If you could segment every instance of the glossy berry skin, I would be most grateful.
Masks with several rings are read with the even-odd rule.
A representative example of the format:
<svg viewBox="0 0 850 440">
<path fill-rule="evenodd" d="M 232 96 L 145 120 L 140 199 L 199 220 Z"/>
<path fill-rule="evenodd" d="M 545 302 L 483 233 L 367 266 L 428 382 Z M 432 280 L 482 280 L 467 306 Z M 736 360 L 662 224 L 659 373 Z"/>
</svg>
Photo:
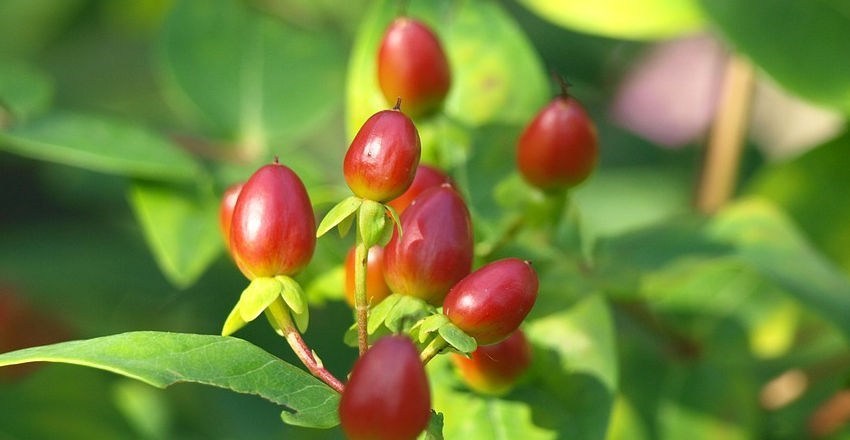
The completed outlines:
<svg viewBox="0 0 850 440">
<path fill-rule="evenodd" d="M 515 331 L 534 305 L 537 297 L 539 282 L 536 273 L 528 262 L 513 258 L 508 258 L 487 264 L 464 278 L 453 287 L 447 295 L 443 304 L 443 311 L 450 321 L 476 339 L 479 345 L 486 345 L 498 343 Z"/>
<path fill-rule="evenodd" d="M 406 336 L 388 336 L 379 340 L 360 358 L 356 362 L 341 397 L 339 408 L 341 426 L 347 437 L 352 440 L 414 440 L 427 426 L 429 420 L 431 401 L 428 381 L 416 347 Z"/>
<path fill-rule="evenodd" d="M 458 354 L 453 354 L 452 359 L 465 383 L 472 389 L 482 394 L 499 395 L 507 393 L 530 365 L 532 360 L 532 349 L 521 329 L 517 329 L 506 339 L 496 344 L 478 347 L 469 358 Z"/>
<path fill-rule="evenodd" d="M 397 98 L 401 98 L 406 112 L 414 117 L 424 116 L 438 109 L 444 100 L 451 86 L 451 72 L 447 57 L 438 38 L 429 26 L 418 20 L 403 17 L 394 20 L 388 27 L 379 46 L 377 69 L 380 88 L 388 103 L 395 103 Z"/>
<path fill-rule="evenodd" d="M 450 288 L 471 271 L 473 256 L 473 232 L 469 212 L 464 201 L 450 185 L 444 184 L 439 187 L 430 189 L 421 194 L 401 217 L 402 235 L 395 234 L 385 248 L 384 277 L 393 292 L 420 298 L 436 306 L 440 305 Z"/>
<path fill-rule="evenodd" d="M 420 164 L 417 169 L 414 179 L 410 186 L 404 193 L 387 203 L 387 204 L 395 209 L 400 216 L 412 202 L 423 192 L 428 189 L 439 186 L 445 183 L 451 183 L 450 177 L 438 169 L 428 165 Z"/>
<path fill-rule="evenodd" d="M 315 249 L 315 220 L 310 201 L 305 188 L 298 176 L 286 166 L 276 163 L 264 166 L 257 170 L 243 186 L 233 211 L 230 234 L 230 249 L 238 266 L 245 276 L 250 279 L 280 275 L 294 275 L 307 265 Z"/>
<path fill-rule="evenodd" d="M 219 212 L 219 226 L 227 248 L 230 249 L 230 241 L 229 239 L 233 212 L 235 205 L 244 183 L 237 183 L 228 187 L 222 195 Z"/>
<path fill-rule="evenodd" d="M 362 198 L 382 202 L 397 197 L 407 190 L 414 178 L 420 157 L 421 145 L 418 133 L 412 121 L 400 111 L 394 109 L 378 112 L 368 119 L 357 133 L 345 155 L 343 169 L 345 180 L 355 195 Z"/>
<path fill-rule="evenodd" d="M 519 138 L 517 152 L 517 162 L 520 173 L 527 182 L 544 190 L 548 190 L 574 187 L 585 180 L 592 172 L 597 162 L 598 152 L 597 134 L 595 126 L 581 105 L 571 97 L 559 96 L 553 100 L 537 114 L 525 129 Z"/>
<path fill-rule="evenodd" d="M 367 274 L 366 274 L 367 303 L 373 306 L 377 304 L 392 293 L 384 280 L 383 270 L 384 252 L 384 247 L 375 245 L 371 247 L 367 254 Z M 348 303 L 354 308 L 355 302 L 355 266 L 356 250 L 353 246 L 347 254 L 345 262 L 345 296 Z"/>
</svg>

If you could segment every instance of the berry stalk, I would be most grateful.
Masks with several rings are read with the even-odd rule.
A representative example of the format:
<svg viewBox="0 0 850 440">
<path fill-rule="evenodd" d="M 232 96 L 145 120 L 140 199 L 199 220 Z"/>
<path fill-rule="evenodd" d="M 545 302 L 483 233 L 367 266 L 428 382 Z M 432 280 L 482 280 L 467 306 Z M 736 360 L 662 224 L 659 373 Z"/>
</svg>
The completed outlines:
<svg viewBox="0 0 850 440">
<path fill-rule="evenodd" d="M 281 333 L 296 355 L 313 375 L 321 380 L 337 392 L 342 393 L 344 389 L 342 382 L 323 366 L 306 343 L 292 321 L 287 307 L 280 297 L 266 309 L 267 316 L 279 327 Z"/>
<path fill-rule="evenodd" d="M 427 365 L 428 362 L 439 354 L 443 350 L 448 346 L 448 342 L 444 338 L 437 336 L 429 342 L 429 343 L 423 350 L 420 354 L 420 359 L 423 365 Z"/>
<path fill-rule="evenodd" d="M 367 276 L 368 254 L 368 249 L 359 232 L 356 236 L 355 261 L 355 306 L 358 334 L 358 341 L 359 355 L 363 356 L 368 349 L 368 335 L 367 331 L 368 315 Z"/>
</svg>

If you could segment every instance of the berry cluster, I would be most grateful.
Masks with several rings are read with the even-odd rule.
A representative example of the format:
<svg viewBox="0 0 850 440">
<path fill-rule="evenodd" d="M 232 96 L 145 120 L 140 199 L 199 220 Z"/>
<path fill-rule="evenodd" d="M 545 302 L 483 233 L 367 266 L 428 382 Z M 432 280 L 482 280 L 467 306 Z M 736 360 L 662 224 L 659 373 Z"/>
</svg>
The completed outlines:
<svg viewBox="0 0 850 440">
<path fill-rule="evenodd" d="M 532 308 L 538 295 L 538 277 L 530 262 L 512 257 L 491 262 L 473 271 L 474 249 L 473 224 L 469 209 L 447 173 L 420 162 L 421 142 L 413 118 L 428 118 L 439 112 L 452 83 L 449 62 L 436 34 L 426 23 L 407 17 L 395 19 L 386 30 L 377 55 L 378 84 L 392 109 L 377 112 L 360 127 L 343 160 L 343 175 L 353 194 L 330 210 L 317 229 L 310 201 L 302 182 L 293 171 L 276 161 L 259 169 L 245 183 L 228 188 L 222 200 L 220 218 L 222 231 L 233 259 L 250 282 L 225 323 L 222 333 L 229 335 L 264 312 L 275 330 L 284 336 L 310 371 L 342 394 L 338 412 L 344 432 L 352 439 L 415 439 L 427 426 L 431 412 L 431 398 L 424 365 L 439 353 L 452 352 L 457 369 L 472 390 L 493 395 L 507 392 L 531 363 L 531 347 L 519 327 Z M 298 283 L 291 279 L 310 262 L 318 237 L 337 227 L 343 235 L 354 226 L 356 243 L 346 257 L 345 297 L 355 310 L 357 338 L 360 355 L 345 386 L 330 374 L 300 337 L 309 320 L 305 296 Z M 597 152 L 595 128 L 585 112 L 563 87 L 562 94 L 541 110 L 520 136 L 517 152 L 518 169 L 526 181 L 546 191 L 565 190 L 585 180 L 595 165 Z M 420 302 L 424 312 L 414 316 L 393 335 L 372 334 L 369 314 L 391 297 Z"/>
</svg>

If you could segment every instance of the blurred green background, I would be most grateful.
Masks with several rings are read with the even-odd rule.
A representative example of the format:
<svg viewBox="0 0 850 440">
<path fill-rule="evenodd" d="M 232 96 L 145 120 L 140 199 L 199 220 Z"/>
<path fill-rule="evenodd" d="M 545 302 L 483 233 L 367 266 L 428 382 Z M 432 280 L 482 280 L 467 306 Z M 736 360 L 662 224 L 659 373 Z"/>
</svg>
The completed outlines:
<svg viewBox="0 0 850 440">
<path fill-rule="evenodd" d="M 463 390 L 444 365 L 433 366 L 438 408 L 446 412 L 446 438 L 493 438 L 498 427 L 509 427 L 509 438 L 846 438 L 850 407 L 831 400 L 848 384 L 850 320 L 850 137 L 845 127 L 850 108 L 850 6 L 839 0 L 784 0 L 752 3 L 729 0 L 552 1 L 410 0 L 409 12 L 435 26 L 446 46 L 456 79 L 441 116 L 418 123 L 423 139 L 425 160 L 449 169 L 471 203 L 479 244 L 495 241 L 515 214 L 528 210 L 539 195 L 520 181 L 508 158 L 522 126 L 556 92 L 547 70 L 563 74 L 598 125 L 602 159 L 596 175 L 572 194 L 568 217 L 551 236 L 528 230 L 500 253 L 541 260 L 541 299 L 527 324 L 539 357 L 526 383 L 504 399 L 481 399 Z M 385 107 L 374 79 L 374 47 L 401 2 L 308 0 L 5 0 L 0 3 L 0 309 L 0 353 L 31 345 L 141 330 L 215 334 L 246 283 L 224 252 L 217 224 L 218 194 L 276 155 L 303 178 L 319 215 L 348 194 L 340 170 L 348 139 L 367 116 Z M 178 385 L 163 391 L 104 372 L 52 364 L 33 371 L 0 369 L 0 439 L 187 438 L 338 438 L 341 432 L 291 428 L 280 422 L 279 408 L 261 399 L 197 385 Z M 713 217 L 700 214 L 692 207 L 710 127 L 716 115 L 726 60 L 736 52 L 756 68 L 746 138 L 733 201 Z M 299 277 L 314 301 L 308 341 L 336 375 L 345 376 L 357 352 L 339 342 L 350 322 L 338 268 L 351 241 L 329 234 L 321 239 L 312 266 Z M 254 323 L 237 335 L 294 364 L 298 361 L 268 328 Z"/>
</svg>

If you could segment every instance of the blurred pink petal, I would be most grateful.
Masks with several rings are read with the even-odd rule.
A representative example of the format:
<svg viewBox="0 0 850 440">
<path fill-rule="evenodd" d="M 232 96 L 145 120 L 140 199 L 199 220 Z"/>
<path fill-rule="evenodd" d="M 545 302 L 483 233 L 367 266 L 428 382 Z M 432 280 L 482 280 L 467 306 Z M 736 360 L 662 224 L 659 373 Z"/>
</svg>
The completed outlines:
<svg viewBox="0 0 850 440">
<path fill-rule="evenodd" d="M 718 42 L 707 36 L 702 35 L 660 43 L 649 50 L 625 77 L 616 95 L 611 109 L 612 117 L 618 124 L 642 137 L 660 145 L 673 148 L 688 144 L 704 134 L 712 118 L 722 80 L 722 74 L 726 53 Z"/>
</svg>

